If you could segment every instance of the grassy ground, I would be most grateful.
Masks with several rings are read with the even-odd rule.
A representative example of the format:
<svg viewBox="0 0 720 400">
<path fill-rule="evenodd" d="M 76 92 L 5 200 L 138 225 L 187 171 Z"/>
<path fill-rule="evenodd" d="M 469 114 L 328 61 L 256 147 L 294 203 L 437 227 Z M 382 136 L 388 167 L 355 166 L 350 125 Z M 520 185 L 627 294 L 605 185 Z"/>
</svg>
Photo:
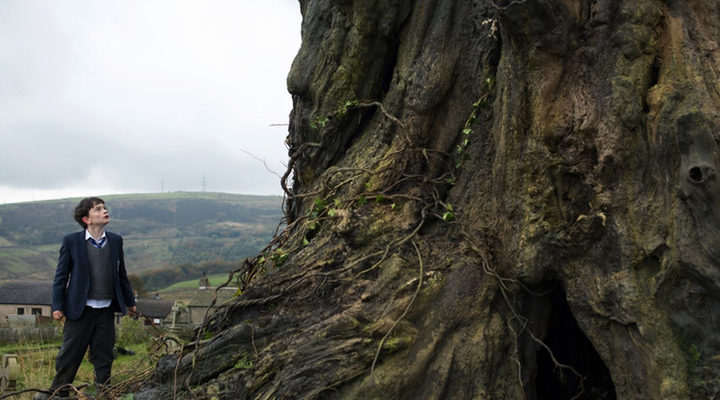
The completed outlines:
<svg viewBox="0 0 720 400">
<path fill-rule="evenodd" d="M 171 291 L 175 289 L 183 289 L 190 288 L 197 289 L 200 281 L 196 279 L 180 282 L 179 282 L 160 290 L 159 292 L 162 293 L 166 291 Z M 216 287 L 226 282 L 229 274 L 224 273 L 222 274 L 208 275 L 209 281 L 211 287 Z"/>
<path fill-rule="evenodd" d="M 46 348 L 18 353 L 18 363 L 22 371 L 14 391 L 33 388 L 46 389 L 50 386 L 55 373 L 54 366 L 59 344 L 50 348 Z M 135 377 L 144 372 L 149 370 L 155 365 L 149 356 L 147 345 L 137 344 L 129 347 L 136 355 L 119 355 L 113 364 L 113 383 L 117 384 Z M 94 377 L 93 367 L 85 357 L 74 382 L 77 387 L 85 383 L 92 384 Z M 34 393 L 25 393 L 13 397 L 13 399 L 31 399 Z M 92 385 L 83 391 L 92 391 Z"/>
<path fill-rule="evenodd" d="M 157 292 L 161 298 L 182 301 L 186 304 L 188 304 L 198 292 L 198 285 L 199 283 L 197 279 L 179 282 Z M 222 273 L 224 274 L 209 275 L 210 285 L 212 287 L 216 287 L 226 282 L 229 274 Z"/>
<path fill-rule="evenodd" d="M 126 386 L 148 374 L 155 365 L 158 354 L 151 348 L 153 341 L 144 327 L 137 321 L 124 318 L 117 328 L 117 346 L 134 351 L 135 355 L 127 355 L 119 354 L 113 364 L 112 379 L 114 387 Z M 11 391 L 19 391 L 27 389 L 47 389 L 50 385 L 55 373 L 54 366 L 60 343 L 25 343 L 9 345 L 0 345 L 0 354 L 16 354 L 21 372 L 16 385 Z M 90 394 L 94 392 L 94 370 L 86 356 L 81 365 L 74 382 L 77 387 L 87 382 L 89 387 L 81 389 L 81 394 Z M 13 396 L 12 399 L 31 399 L 35 392 L 30 392 Z M 124 398 L 113 395 L 102 398 Z"/>
</svg>

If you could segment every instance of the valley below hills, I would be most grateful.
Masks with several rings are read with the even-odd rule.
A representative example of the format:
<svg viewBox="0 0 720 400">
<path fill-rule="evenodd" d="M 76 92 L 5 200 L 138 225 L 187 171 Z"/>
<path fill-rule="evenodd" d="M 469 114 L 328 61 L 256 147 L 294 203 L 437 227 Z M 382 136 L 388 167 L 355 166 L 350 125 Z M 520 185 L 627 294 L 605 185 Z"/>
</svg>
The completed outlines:
<svg viewBox="0 0 720 400">
<path fill-rule="evenodd" d="M 173 192 L 169 193 L 113 195 L 101 196 L 106 202 L 112 219 L 106 230 L 123 235 L 126 264 L 129 274 L 135 274 L 146 280 L 144 276 L 159 276 L 162 271 L 171 276 L 162 280 L 162 285 L 175 283 L 171 275 L 178 275 L 176 281 L 182 281 L 193 275 L 201 276 L 202 272 L 218 273 L 217 269 L 228 268 L 248 257 L 254 256 L 266 246 L 272 238 L 282 218 L 282 197 L 202 192 Z M 0 280 L 46 280 L 53 278 L 61 241 L 64 235 L 82 229 L 73 219 L 73 210 L 79 198 L 64 199 L 0 205 Z M 173 272 L 182 270 L 184 274 Z"/>
</svg>

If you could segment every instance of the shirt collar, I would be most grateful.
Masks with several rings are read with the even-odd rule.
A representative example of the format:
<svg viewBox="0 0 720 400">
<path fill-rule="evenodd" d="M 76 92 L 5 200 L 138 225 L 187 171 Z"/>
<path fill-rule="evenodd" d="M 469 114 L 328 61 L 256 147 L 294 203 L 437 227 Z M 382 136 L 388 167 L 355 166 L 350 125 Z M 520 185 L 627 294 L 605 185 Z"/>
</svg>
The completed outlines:
<svg viewBox="0 0 720 400">
<path fill-rule="evenodd" d="M 95 239 L 89 232 L 86 228 L 85 233 L 85 239 L 86 241 L 90 239 L 91 238 Z M 98 241 L 101 240 L 106 237 L 105 231 L 103 230 L 100 238 L 97 238 Z"/>
</svg>

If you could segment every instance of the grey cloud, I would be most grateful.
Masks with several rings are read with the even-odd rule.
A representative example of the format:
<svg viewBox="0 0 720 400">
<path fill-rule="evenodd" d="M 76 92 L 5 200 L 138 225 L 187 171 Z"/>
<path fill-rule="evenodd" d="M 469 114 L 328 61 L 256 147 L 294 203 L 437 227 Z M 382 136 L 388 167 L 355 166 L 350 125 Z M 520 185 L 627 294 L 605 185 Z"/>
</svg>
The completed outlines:
<svg viewBox="0 0 720 400">
<path fill-rule="evenodd" d="M 285 123 L 292 103 L 285 87 L 285 76 L 300 43 L 300 18 L 298 2 L 287 0 L 277 3 L 221 0 L 191 1 L 116 2 L 109 0 L 28 1 L 6 0 L 0 2 L 0 186 L 8 198 L 13 188 L 31 190 L 60 189 L 104 180 L 118 192 L 159 190 L 163 180 L 166 190 L 201 190 L 203 175 L 208 190 L 253 193 L 281 193 L 278 178 L 266 171 L 264 166 L 245 151 L 265 160 L 280 174 L 287 156 L 283 143 L 285 132 L 268 124 Z M 101 164 L 104 172 L 88 171 Z"/>
</svg>

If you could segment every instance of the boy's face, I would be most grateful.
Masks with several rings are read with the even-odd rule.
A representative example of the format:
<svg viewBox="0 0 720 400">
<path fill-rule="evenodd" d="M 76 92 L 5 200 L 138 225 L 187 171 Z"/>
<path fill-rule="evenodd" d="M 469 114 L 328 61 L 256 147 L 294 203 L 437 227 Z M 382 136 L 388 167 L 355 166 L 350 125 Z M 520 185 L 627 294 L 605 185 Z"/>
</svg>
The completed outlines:
<svg viewBox="0 0 720 400">
<path fill-rule="evenodd" d="M 103 227 L 109 223 L 109 214 L 106 207 L 104 203 L 96 203 L 89 211 L 87 217 L 83 217 L 83 221 L 89 226 L 98 226 Z"/>
</svg>

